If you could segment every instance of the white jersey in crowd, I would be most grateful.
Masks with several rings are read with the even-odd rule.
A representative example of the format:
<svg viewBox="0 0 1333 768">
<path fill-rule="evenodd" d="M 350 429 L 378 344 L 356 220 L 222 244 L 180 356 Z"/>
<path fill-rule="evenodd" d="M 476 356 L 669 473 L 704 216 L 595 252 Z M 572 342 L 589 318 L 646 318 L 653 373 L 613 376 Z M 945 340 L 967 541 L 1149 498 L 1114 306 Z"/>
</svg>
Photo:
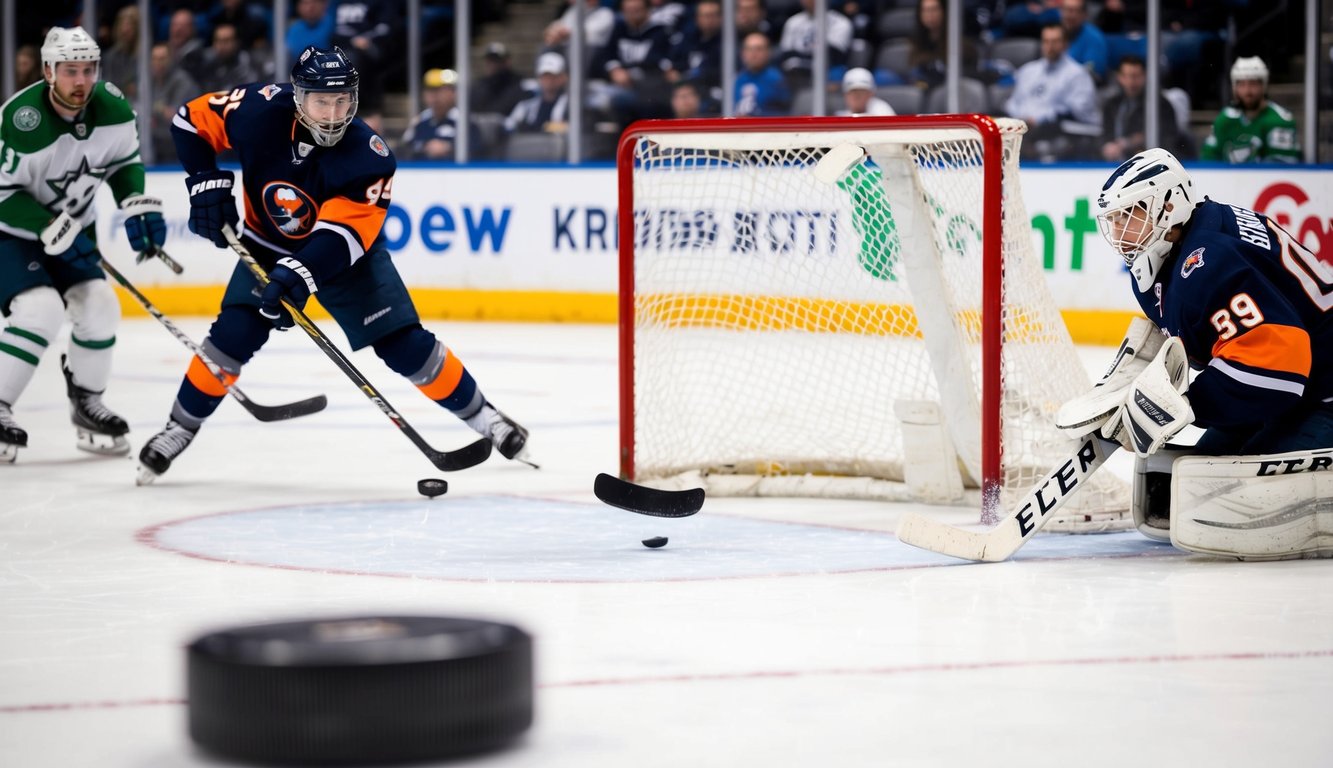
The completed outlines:
<svg viewBox="0 0 1333 768">
<path fill-rule="evenodd" d="M 867 104 L 865 111 L 860 113 L 853 113 L 847 109 L 838 110 L 834 115 L 839 117 L 856 116 L 894 116 L 896 113 L 890 104 L 883 100 L 877 97 L 871 97 Z"/>
<path fill-rule="evenodd" d="M 789 18 L 784 25 L 778 48 L 783 52 L 793 51 L 804 56 L 813 56 L 816 31 L 815 19 L 810 12 L 802 11 Z M 851 21 L 841 13 L 831 9 L 826 12 L 828 46 L 844 52 L 850 51 L 854 31 Z"/>
<path fill-rule="evenodd" d="M 1015 87 L 1005 106 L 1008 116 L 1043 124 L 1068 118 L 1083 123 L 1101 125 L 1101 118 L 1095 86 L 1089 71 L 1065 54 L 1054 64 L 1042 58 L 1026 63 L 1015 72 Z"/>
</svg>

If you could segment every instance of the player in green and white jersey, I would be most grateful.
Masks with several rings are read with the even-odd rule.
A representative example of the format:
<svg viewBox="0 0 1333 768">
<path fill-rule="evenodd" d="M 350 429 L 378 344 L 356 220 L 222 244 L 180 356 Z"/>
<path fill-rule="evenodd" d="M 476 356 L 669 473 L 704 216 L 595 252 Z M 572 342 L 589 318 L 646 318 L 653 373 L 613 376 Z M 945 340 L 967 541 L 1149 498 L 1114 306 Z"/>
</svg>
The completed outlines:
<svg viewBox="0 0 1333 768">
<path fill-rule="evenodd" d="M 44 80 L 19 91 L 0 108 L 0 310 L 5 322 L 0 331 L 0 461 L 13 461 L 29 436 L 15 421 L 12 408 L 32 378 L 42 356 L 54 342 L 67 311 L 73 328 L 68 353 L 62 360 L 79 448 L 97 453 L 123 454 L 129 451 L 126 422 L 101 403 L 110 376 L 111 356 L 120 317 L 118 300 L 98 265 L 101 257 L 96 246 L 94 196 L 105 181 L 123 212 L 131 246 L 142 253 L 164 244 L 166 232 L 161 201 L 144 195 L 144 169 L 140 156 L 135 112 L 114 84 L 99 81 L 100 48 L 82 28 L 52 28 L 41 49 Z"/>
<path fill-rule="evenodd" d="M 1297 129 L 1292 113 L 1267 99 L 1268 70 L 1261 57 L 1241 57 L 1236 60 L 1231 71 L 1234 102 L 1222 110 L 1214 122 L 1212 132 L 1205 141 L 1201 151 L 1201 159 L 1225 161 L 1234 164 L 1269 162 L 1297 163 L 1302 159 Z"/>
</svg>

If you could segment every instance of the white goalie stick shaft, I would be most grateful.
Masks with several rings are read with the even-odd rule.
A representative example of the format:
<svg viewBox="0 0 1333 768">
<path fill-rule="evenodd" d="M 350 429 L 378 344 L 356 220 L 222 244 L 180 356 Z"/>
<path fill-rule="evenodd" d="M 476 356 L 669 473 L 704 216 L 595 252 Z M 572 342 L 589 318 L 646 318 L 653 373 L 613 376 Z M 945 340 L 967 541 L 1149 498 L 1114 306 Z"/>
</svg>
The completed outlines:
<svg viewBox="0 0 1333 768">
<path fill-rule="evenodd" d="M 900 541 L 917 547 L 963 559 L 998 563 L 1009 558 L 1020 548 L 1071 498 L 1120 446 L 1118 442 L 1106 440 L 1093 433 L 1083 437 L 1072 455 L 1035 484 L 1027 494 L 996 527 L 983 531 L 966 530 L 911 512 L 905 514 L 898 524 L 897 535 Z"/>
</svg>

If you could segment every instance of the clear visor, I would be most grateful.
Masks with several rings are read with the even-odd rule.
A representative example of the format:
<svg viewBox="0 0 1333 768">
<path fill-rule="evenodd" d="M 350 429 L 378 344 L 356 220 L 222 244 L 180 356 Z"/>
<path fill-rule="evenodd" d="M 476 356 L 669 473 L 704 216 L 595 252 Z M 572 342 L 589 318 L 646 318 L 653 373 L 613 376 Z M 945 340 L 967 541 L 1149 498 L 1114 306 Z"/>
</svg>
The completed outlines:
<svg viewBox="0 0 1333 768">
<path fill-rule="evenodd" d="M 297 109 L 298 118 L 306 128 L 310 130 L 317 143 L 323 146 L 332 146 L 342 137 L 357 111 L 358 99 L 357 91 L 310 91 L 296 86 L 294 93 Z"/>
<path fill-rule="evenodd" d="M 1161 238 L 1163 233 L 1153 223 L 1147 206 L 1143 201 L 1130 206 L 1101 213 L 1097 217 L 1099 228 L 1105 240 L 1120 254 L 1127 264 L 1131 264 L 1136 256 L 1149 246 Z"/>
</svg>

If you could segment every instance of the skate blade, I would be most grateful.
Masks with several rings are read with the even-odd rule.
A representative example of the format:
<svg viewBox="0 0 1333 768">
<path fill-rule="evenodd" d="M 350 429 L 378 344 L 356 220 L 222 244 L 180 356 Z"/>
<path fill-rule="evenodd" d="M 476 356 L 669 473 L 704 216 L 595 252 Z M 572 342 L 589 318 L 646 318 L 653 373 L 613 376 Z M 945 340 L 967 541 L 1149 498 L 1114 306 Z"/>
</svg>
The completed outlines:
<svg viewBox="0 0 1333 768">
<path fill-rule="evenodd" d="M 15 463 L 17 456 L 19 446 L 15 444 L 6 443 L 0 445 L 0 463 Z"/>
<path fill-rule="evenodd" d="M 115 456 L 126 455 L 130 452 L 130 444 L 124 436 L 113 436 L 79 430 L 76 447 L 83 451 L 99 455 Z"/>
<path fill-rule="evenodd" d="M 145 486 L 153 484 L 159 475 L 141 464 L 138 468 L 138 473 L 136 477 L 136 486 Z"/>
<path fill-rule="evenodd" d="M 540 470 L 540 467 L 533 459 L 526 444 L 513 458 L 512 460 L 526 465 L 534 469 Z"/>
</svg>

